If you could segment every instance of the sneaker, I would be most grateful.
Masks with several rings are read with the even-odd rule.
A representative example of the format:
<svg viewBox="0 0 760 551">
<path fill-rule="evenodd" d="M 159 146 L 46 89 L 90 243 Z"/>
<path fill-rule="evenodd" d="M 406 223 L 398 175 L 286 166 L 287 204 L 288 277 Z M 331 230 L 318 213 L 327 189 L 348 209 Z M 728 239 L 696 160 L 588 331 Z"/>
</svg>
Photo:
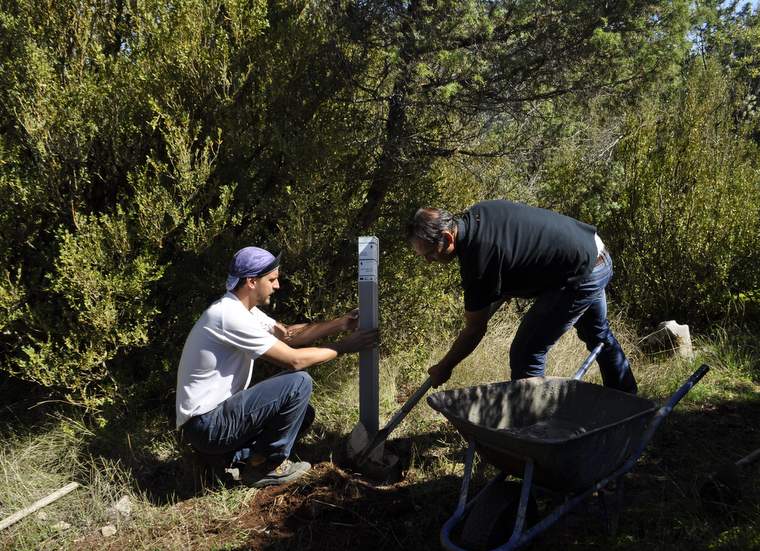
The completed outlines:
<svg viewBox="0 0 760 551">
<path fill-rule="evenodd" d="M 260 470 L 253 470 L 246 475 L 245 480 L 246 484 L 252 487 L 257 488 L 268 486 L 287 484 L 299 478 L 307 472 L 311 467 L 310 463 L 304 461 L 300 462 L 293 462 L 286 458 L 283 462 L 269 472 L 264 473 Z"/>
</svg>

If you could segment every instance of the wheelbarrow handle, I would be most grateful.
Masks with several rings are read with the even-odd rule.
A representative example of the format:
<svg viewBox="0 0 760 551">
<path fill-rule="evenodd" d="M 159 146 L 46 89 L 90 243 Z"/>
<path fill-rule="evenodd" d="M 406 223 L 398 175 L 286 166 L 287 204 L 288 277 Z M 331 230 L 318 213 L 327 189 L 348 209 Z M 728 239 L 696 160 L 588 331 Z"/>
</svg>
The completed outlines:
<svg viewBox="0 0 760 551">
<path fill-rule="evenodd" d="M 699 382 L 710 369 L 709 365 L 703 364 L 691 375 L 687 381 L 682 384 L 677 391 L 673 394 L 665 405 L 660 408 L 661 412 L 664 408 L 669 410 L 664 414 L 668 414 L 675 406 L 691 389 L 697 382 Z"/>
<path fill-rule="evenodd" d="M 710 369 L 709 365 L 703 364 L 673 393 L 665 405 L 661 406 L 654 415 L 647 428 L 642 438 L 636 451 L 632 454 L 631 458 L 635 461 L 642 454 L 644 449 L 663 420 L 667 417 L 678 403 L 691 389 L 695 384 L 699 382 Z"/>
</svg>

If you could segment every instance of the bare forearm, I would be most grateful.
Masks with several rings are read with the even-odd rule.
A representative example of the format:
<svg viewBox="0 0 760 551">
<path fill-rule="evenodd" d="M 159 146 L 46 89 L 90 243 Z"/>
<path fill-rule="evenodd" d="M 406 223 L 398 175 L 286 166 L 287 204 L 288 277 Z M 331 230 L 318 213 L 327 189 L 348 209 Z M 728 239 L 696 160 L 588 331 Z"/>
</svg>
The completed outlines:
<svg viewBox="0 0 760 551">
<path fill-rule="evenodd" d="M 488 308 L 477 311 L 465 311 L 466 326 L 460 332 L 446 355 L 436 364 L 428 369 L 434 388 L 448 381 L 455 366 L 467 357 L 478 345 L 487 331 L 488 322 L 492 311 Z"/>
<path fill-rule="evenodd" d="M 283 368 L 296 371 L 303 370 L 315 365 L 329 361 L 337 357 L 341 350 L 334 345 L 328 345 L 321 347 L 293 348 L 281 341 L 277 341 L 264 355 L 266 359 Z"/>
<path fill-rule="evenodd" d="M 467 326 L 458 335 L 447 354 L 438 362 L 441 366 L 450 371 L 468 356 L 478 345 L 482 339 L 485 333 L 485 328 Z"/>
<path fill-rule="evenodd" d="M 342 319 L 338 318 L 333 320 L 306 324 L 300 324 L 287 326 L 287 335 L 284 340 L 289 345 L 293 347 L 299 347 L 308 345 L 322 338 L 333 335 L 344 330 Z"/>
<path fill-rule="evenodd" d="M 377 345 L 378 331 L 358 331 L 337 342 L 317 347 L 293 348 L 281 340 L 277 340 L 264 355 L 266 359 L 284 368 L 298 371 L 334 359 L 340 354 L 351 353 Z"/>
<path fill-rule="evenodd" d="M 298 348 L 295 356 L 288 367 L 296 371 L 302 370 L 318 364 L 326 362 L 336 358 L 340 351 L 333 346 L 326 346 L 324 347 L 316 347 Z"/>
</svg>

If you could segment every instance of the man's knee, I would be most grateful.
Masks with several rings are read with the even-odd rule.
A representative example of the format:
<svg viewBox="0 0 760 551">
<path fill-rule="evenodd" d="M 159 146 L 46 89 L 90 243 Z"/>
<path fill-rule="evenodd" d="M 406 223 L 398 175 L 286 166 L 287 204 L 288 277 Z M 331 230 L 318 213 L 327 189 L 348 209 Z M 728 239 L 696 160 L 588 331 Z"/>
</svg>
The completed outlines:
<svg viewBox="0 0 760 551">
<path fill-rule="evenodd" d="M 292 381 L 294 390 L 302 396 L 307 397 L 311 396 L 313 388 L 313 379 L 306 371 L 298 371 L 287 374 Z"/>
<path fill-rule="evenodd" d="M 603 343 L 606 347 L 610 344 L 611 334 L 608 323 L 605 321 L 603 325 L 598 327 L 593 328 L 577 326 L 576 328 L 578 337 L 586 346 L 589 351 L 593 350 L 599 343 Z"/>
<path fill-rule="evenodd" d="M 306 372 L 304 371 L 300 371 L 296 373 L 302 378 L 303 384 L 307 386 L 310 391 L 313 387 L 313 381 L 312 377 Z"/>
<path fill-rule="evenodd" d="M 576 322 L 575 327 L 578 337 L 591 349 L 600 342 L 608 342 L 611 332 L 608 319 L 605 317 L 601 318 L 597 317 L 591 318 L 588 316 L 583 316 Z"/>
</svg>

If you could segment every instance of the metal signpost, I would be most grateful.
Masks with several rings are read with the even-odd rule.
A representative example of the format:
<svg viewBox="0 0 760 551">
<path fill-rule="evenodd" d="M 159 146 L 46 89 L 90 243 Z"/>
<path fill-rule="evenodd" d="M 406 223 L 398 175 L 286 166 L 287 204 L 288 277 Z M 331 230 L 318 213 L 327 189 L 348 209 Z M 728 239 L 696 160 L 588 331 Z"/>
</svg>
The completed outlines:
<svg viewBox="0 0 760 551">
<path fill-rule="evenodd" d="M 379 241 L 377 237 L 371 236 L 361 236 L 358 241 L 359 263 L 358 277 L 359 297 L 359 329 L 376 329 L 378 325 L 378 285 Z M 379 428 L 379 352 L 377 347 L 368 350 L 364 350 L 359 353 L 359 393 L 360 402 L 359 411 L 360 421 L 364 426 L 368 434 L 372 435 L 378 432 Z"/>
</svg>

